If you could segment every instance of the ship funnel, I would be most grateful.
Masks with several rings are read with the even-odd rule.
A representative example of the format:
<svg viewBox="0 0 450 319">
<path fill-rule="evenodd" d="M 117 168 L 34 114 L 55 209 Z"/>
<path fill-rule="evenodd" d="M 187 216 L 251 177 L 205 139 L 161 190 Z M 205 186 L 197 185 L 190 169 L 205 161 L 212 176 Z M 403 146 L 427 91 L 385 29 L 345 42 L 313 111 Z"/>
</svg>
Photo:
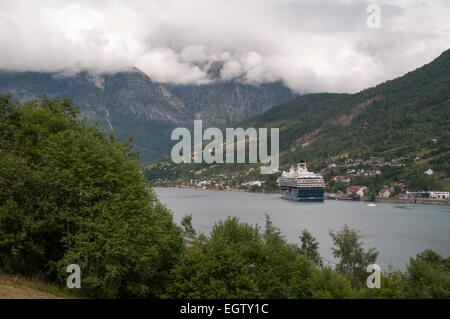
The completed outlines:
<svg viewBox="0 0 450 319">
<path fill-rule="evenodd" d="M 298 171 L 307 171 L 306 163 L 302 162 L 303 163 L 299 163 L 298 166 Z"/>
</svg>

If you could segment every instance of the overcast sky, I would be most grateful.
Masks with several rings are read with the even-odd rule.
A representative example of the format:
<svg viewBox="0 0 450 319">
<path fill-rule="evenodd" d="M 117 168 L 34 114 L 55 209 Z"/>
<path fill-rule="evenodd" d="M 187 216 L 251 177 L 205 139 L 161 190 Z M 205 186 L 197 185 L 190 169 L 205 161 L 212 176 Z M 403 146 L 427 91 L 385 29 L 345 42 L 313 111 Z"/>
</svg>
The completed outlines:
<svg viewBox="0 0 450 319">
<path fill-rule="evenodd" d="M 209 81 L 206 71 L 212 62 L 220 60 L 225 63 L 220 75 L 225 80 L 239 77 L 244 81 L 255 83 L 283 80 L 290 88 L 302 93 L 323 91 L 354 92 L 400 75 L 431 61 L 450 46 L 450 0 L 384 0 L 380 1 L 348 0 L 186 0 L 99 1 L 0 0 L 0 69 L 51 71 L 89 69 L 95 72 L 115 72 L 135 65 L 156 81 L 182 83 L 205 83 Z M 367 28 L 366 21 L 370 14 L 366 10 L 371 2 L 381 7 L 381 28 Z"/>
</svg>

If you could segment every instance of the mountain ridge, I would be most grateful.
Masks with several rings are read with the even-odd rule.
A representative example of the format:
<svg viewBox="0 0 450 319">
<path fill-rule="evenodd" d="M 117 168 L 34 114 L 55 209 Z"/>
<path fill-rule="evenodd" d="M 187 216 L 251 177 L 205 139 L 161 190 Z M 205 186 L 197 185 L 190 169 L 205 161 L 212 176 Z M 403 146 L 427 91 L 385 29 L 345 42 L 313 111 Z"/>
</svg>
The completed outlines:
<svg viewBox="0 0 450 319">
<path fill-rule="evenodd" d="M 170 137 L 171 131 L 177 126 L 191 127 L 195 119 L 203 119 L 206 125 L 224 128 L 234 122 L 262 112 L 279 103 L 290 99 L 294 94 L 280 82 L 258 85 L 247 84 L 234 81 L 227 83 L 220 81 L 205 85 L 175 85 L 155 82 L 143 72 L 136 68 L 113 73 L 96 74 L 86 70 L 72 74 L 41 72 L 22 72 L 0 71 L 0 93 L 9 93 L 20 101 L 36 98 L 43 94 L 53 97 L 71 96 L 75 103 L 80 105 L 82 114 L 92 121 L 96 121 L 107 131 L 113 131 L 123 142 L 133 135 L 133 144 L 141 153 L 141 161 L 147 161 L 169 157 L 172 144 Z"/>
<path fill-rule="evenodd" d="M 377 85 L 354 94 L 316 93 L 303 95 L 285 103 L 278 105 L 263 113 L 242 121 L 237 125 L 245 127 L 280 127 L 280 144 L 285 156 L 291 161 L 314 158 L 314 152 L 318 152 L 326 157 L 339 152 L 339 148 L 354 152 L 358 146 L 367 148 L 363 153 L 377 152 L 383 149 L 383 144 L 404 144 L 407 140 L 407 133 L 412 138 L 424 138 L 427 133 L 431 136 L 446 136 L 450 127 L 449 121 L 450 105 L 450 50 L 447 50 L 433 61 L 402 76 Z M 299 148 L 303 150 L 303 157 L 296 153 Z M 392 127 L 391 134 L 383 134 L 382 130 L 389 131 Z M 374 136 L 385 139 L 376 142 Z M 341 138 L 337 144 L 329 142 Z M 288 149 L 293 155 L 286 155 Z M 383 143 L 389 139 L 391 143 Z M 312 152 L 307 150 L 313 148 Z"/>
</svg>

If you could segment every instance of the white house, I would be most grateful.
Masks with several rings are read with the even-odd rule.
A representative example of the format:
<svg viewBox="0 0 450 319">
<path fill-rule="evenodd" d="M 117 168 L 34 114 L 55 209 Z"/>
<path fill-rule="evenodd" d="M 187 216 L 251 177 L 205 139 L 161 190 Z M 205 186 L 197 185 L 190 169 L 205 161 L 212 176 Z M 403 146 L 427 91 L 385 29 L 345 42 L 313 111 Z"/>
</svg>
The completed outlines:
<svg viewBox="0 0 450 319">
<path fill-rule="evenodd" d="M 424 172 L 424 174 L 431 175 L 433 174 L 433 170 L 430 168 Z"/>
<path fill-rule="evenodd" d="M 243 186 L 257 186 L 261 187 L 262 183 L 261 181 L 257 180 L 256 181 L 252 181 L 245 183 L 240 184 Z"/>
<path fill-rule="evenodd" d="M 449 198 L 449 192 L 445 191 L 429 191 L 429 198 L 432 199 L 440 199 L 444 200 Z"/>
</svg>

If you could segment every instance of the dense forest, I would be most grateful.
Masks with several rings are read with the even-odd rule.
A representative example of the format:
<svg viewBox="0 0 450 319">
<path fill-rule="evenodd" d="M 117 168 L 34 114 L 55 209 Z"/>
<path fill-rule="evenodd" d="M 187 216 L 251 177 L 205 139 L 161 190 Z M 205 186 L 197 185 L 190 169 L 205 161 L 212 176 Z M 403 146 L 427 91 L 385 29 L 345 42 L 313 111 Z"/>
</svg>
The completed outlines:
<svg viewBox="0 0 450 319">
<path fill-rule="evenodd" d="M 123 143 L 80 117 L 77 109 L 69 99 L 50 99 L 46 97 L 21 103 L 6 95 L 0 95 L 0 268 L 2 272 L 44 277 L 47 281 L 63 287 L 66 282 L 68 265 L 77 264 L 81 267 L 82 287 L 74 292 L 77 296 L 97 298 L 406 298 L 450 298 L 450 259 L 428 250 L 411 259 L 405 272 L 393 271 L 382 273 L 380 289 L 369 289 L 366 285 L 366 266 L 376 262 L 378 252 L 373 248 L 365 250 L 359 232 L 346 226 L 329 234 L 334 244 L 332 251 L 338 262 L 333 268 L 324 265 L 319 254 L 317 241 L 307 230 L 299 231 L 299 243 L 288 243 L 267 215 L 264 229 L 244 223 L 235 218 L 217 222 L 210 234 L 196 234 L 189 216 L 184 217 L 181 228 L 174 223 L 171 212 L 159 202 L 152 190 L 146 187 L 145 180 L 129 143 Z M 194 237 L 195 243 L 191 248 L 184 245 L 183 236 Z"/>
</svg>

